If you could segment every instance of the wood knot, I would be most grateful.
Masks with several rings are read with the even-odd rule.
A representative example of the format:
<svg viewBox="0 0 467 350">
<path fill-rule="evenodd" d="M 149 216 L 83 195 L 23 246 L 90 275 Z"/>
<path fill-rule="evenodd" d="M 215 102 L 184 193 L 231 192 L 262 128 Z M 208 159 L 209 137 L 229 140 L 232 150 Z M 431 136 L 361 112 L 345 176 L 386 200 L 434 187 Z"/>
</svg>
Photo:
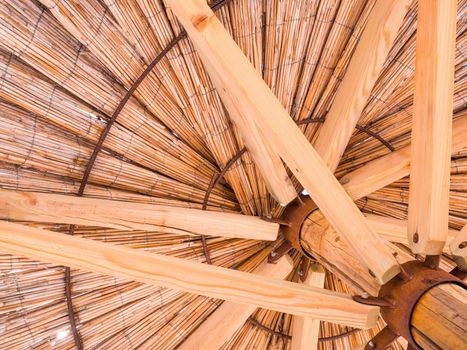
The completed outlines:
<svg viewBox="0 0 467 350">
<path fill-rule="evenodd" d="M 204 14 L 199 14 L 201 15 L 197 15 L 192 18 L 192 23 L 196 29 L 197 29 L 200 31 L 204 30 L 207 26 L 210 20 L 211 16 Z"/>
</svg>

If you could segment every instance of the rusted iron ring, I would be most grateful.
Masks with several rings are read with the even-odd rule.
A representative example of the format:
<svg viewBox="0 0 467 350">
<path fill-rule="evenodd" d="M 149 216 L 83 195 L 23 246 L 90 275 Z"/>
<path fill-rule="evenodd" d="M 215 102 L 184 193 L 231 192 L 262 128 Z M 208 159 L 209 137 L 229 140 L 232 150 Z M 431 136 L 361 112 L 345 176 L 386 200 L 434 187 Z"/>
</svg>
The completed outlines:
<svg viewBox="0 0 467 350">
<path fill-rule="evenodd" d="M 304 255 L 312 258 L 301 245 L 301 230 L 303 224 L 307 218 L 318 207 L 309 196 L 302 195 L 289 204 L 284 211 L 281 217 L 281 221 L 287 222 L 287 225 L 281 225 L 281 231 L 285 238 L 291 243 L 292 247 Z"/>
<path fill-rule="evenodd" d="M 377 305 L 381 307 L 381 316 L 387 324 L 387 327 L 367 344 L 366 349 L 376 350 L 383 349 L 399 336 L 404 337 L 414 349 L 423 350 L 416 342 L 412 335 L 411 326 L 411 321 L 414 310 L 421 297 L 435 286 L 446 283 L 456 284 L 466 289 L 466 284 L 455 276 L 449 273 L 439 269 L 432 269 L 428 267 L 420 261 L 414 260 L 401 265 L 404 275 L 397 276 L 381 287 L 378 298 L 374 298 L 365 296 L 357 296 L 353 299 L 363 304 Z"/>
</svg>

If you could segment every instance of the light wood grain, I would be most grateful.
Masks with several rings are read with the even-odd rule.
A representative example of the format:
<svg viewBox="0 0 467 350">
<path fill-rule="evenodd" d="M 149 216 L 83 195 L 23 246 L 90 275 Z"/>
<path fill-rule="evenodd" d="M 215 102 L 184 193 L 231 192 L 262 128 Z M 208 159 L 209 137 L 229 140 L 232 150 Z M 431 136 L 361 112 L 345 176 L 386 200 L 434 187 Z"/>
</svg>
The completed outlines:
<svg viewBox="0 0 467 350">
<path fill-rule="evenodd" d="M 467 271 L 467 225 L 465 225 L 462 230 L 452 237 L 450 241 L 450 250 L 459 268 L 464 271 Z"/>
<path fill-rule="evenodd" d="M 373 272 L 378 281 L 382 284 L 389 280 L 399 272 L 399 268 L 390 251 L 381 239 L 372 231 L 359 210 L 332 174 L 306 138 L 230 36 L 203 0 L 180 1 L 170 0 L 166 1 L 187 31 L 190 38 L 203 58 L 209 73 L 219 78 L 218 89 L 229 95 L 236 105 L 242 105 L 242 109 L 249 112 L 261 131 L 297 178 L 308 191 L 327 218 L 362 260 Z"/>
<path fill-rule="evenodd" d="M 256 309 L 255 305 L 244 305 L 226 301 L 213 312 L 194 332 L 189 335 L 178 349 L 181 350 L 217 350 L 221 348 L 247 320 Z M 283 256 L 276 264 L 269 264 L 266 260 L 253 271 L 254 274 L 268 278 L 283 279 L 292 271 L 292 265 L 287 256 Z"/>
<path fill-rule="evenodd" d="M 238 271 L 167 256 L 139 251 L 133 249 L 34 228 L 12 223 L 0 221 L 0 251 L 43 261 L 132 280 L 153 285 L 260 307 L 282 312 L 344 324 L 350 326 L 367 328 L 375 325 L 380 308 L 366 306 L 352 301 L 350 296 L 317 288 L 303 286 L 295 283 L 271 279 Z"/>
<path fill-rule="evenodd" d="M 380 158 L 369 162 L 358 169 L 344 176 L 341 180 L 346 191 L 355 200 L 361 198 L 402 178 L 410 174 L 410 155 L 411 153 L 410 146 L 407 146 Z M 467 117 L 463 116 L 454 120 L 453 124 L 452 143 L 452 154 L 460 151 L 467 146 Z"/>
<path fill-rule="evenodd" d="M 0 218 L 5 219 L 72 224 L 123 229 L 136 229 L 152 231 L 171 232 L 182 234 L 188 234 L 209 235 L 273 241 L 277 238 L 279 225 L 265 221 L 255 217 L 232 213 L 205 211 L 198 209 L 180 208 L 168 206 L 125 202 L 54 194 L 14 191 L 0 189 Z"/>
<path fill-rule="evenodd" d="M 466 344 L 467 334 L 467 291 L 463 288 L 459 286 L 451 284 L 443 284 L 430 289 L 420 300 L 414 310 L 411 322 L 413 336 L 419 345 L 426 350 L 435 350 L 439 349 L 452 350 L 464 349 Z"/>
<path fill-rule="evenodd" d="M 291 350 L 318 350 L 318 341 L 320 326 L 320 321 L 310 318 L 294 316 L 293 319 Z M 306 280 L 303 284 L 310 286 L 323 288 L 326 275 L 324 268 L 318 264 L 312 264 Z"/>
<path fill-rule="evenodd" d="M 306 219 L 302 226 L 301 233 L 301 243 L 304 249 L 310 253 L 326 268 L 348 284 L 356 292 L 366 292 L 377 296 L 380 286 L 371 275 L 367 267 L 360 261 L 358 257 L 325 218 L 320 210 L 316 210 Z M 391 250 L 397 252 L 397 258 L 400 263 L 407 261 L 412 260 L 412 257 L 399 249 L 388 241 L 386 243 Z M 406 239 L 405 230 L 404 235 Z"/>
<path fill-rule="evenodd" d="M 335 99 L 327 115 L 326 120 L 319 132 L 319 136 L 314 146 L 316 150 L 333 173 L 338 165 L 352 135 L 363 110 L 370 96 L 373 87 L 379 75 L 405 16 L 412 1 L 408 0 L 397 1 L 377 0 L 371 12 L 369 18 L 354 52 L 344 77 L 337 91 Z"/>
<path fill-rule="evenodd" d="M 457 1 L 451 0 L 420 0 L 418 4 L 416 63 L 414 98 L 414 109 L 411 142 L 411 168 L 409 204 L 408 236 L 413 253 L 436 255 L 442 252 L 447 236 L 449 208 L 449 196 L 453 102 Z"/>
<path fill-rule="evenodd" d="M 365 216 L 372 227 L 378 234 L 388 241 L 396 243 L 400 243 L 408 245 L 407 236 L 407 220 L 403 220 L 372 214 L 365 214 Z M 456 238 L 462 236 L 460 232 L 456 230 L 450 229 L 448 231 L 448 238 L 447 242 L 450 242 Z M 449 253 L 450 249 L 448 243 L 446 243 L 442 252 Z M 467 239 L 465 236 L 463 240 Z"/>
</svg>

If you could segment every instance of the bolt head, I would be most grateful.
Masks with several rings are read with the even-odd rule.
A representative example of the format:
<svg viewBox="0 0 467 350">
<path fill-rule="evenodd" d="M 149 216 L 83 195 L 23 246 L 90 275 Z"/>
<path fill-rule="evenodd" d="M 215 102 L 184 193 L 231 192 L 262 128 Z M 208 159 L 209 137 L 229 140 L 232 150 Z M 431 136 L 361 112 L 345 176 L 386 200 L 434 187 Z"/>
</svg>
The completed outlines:
<svg viewBox="0 0 467 350">
<path fill-rule="evenodd" d="M 418 233 L 415 233 L 413 236 L 413 241 L 414 243 L 418 243 L 419 239 L 419 237 Z"/>
<path fill-rule="evenodd" d="M 273 251 L 270 253 L 271 257 L 275 257 L 279 254 L 277 252 Z"/>
<path fill-rule="evenodd" d="M 366 292 L 365 292 L 361 294 L 361 297 L 365 299 L 368 299 L 369 298 L 369 294 Z"/>
<path fill-rule="evenodd" d="M 376 346 L 376 345 L 373 341 L 369 341 L 368 344 L 371 348 L 375 348 Z"/>
</svg>

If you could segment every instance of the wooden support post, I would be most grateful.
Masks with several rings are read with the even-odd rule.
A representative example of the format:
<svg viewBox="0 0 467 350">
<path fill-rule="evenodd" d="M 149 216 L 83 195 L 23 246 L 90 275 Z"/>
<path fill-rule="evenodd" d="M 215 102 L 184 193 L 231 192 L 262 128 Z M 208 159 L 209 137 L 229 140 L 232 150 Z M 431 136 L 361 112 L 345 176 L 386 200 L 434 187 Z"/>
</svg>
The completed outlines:
<svg viewBox="0 0 467 350">
<path fill-rule="evenodd" d="M 199 53 L 209 73 L 217 79 L 217 90 L 223 90 L 255 122 L 265 137 L 269 139 L 271 145 L 306 189 L 334 227 L 347 241 L 349 245 L 372 272 L 376 279 L 383 284 L 398 274 L 399 268 L 391 252 L 379 236 L 372 231 L 359 210 L 286 111 L 219 21 L 204 0 L 187 0 L 183 1 L 167 0 L 168 4 L 181 22 Z"/>
<path fill-rule="evenodd" d="M 352 135 L 363 110 L 367 103 L 374 85 L 379 76 L 384 63 L 402 24 L 405 16 L 412 1 L 408 0 L 391 1 L 385 0 L 377 0 L 374 6 L 353 54 L 346 72 L 337 92 L 333 103 L 327 115 L 326 120 L 319 132 L 315 145 L 315 149 L 333 173 L 336 169 Z"/>
<path fill-rule="evenodd" d="M 442 284 L 431 289 L 423 296 L 417 304 L 414 310 L 411 322 L 412 330 L 412 334 L 418 345 L 427 350 L 456 350 L 465 349 L 467 338 L 467 291 L 463 288 L 459 286 L 451 284 Z"/>
<path fill-rule="evenodd" d="M 451 139 L 453 102 L 457 1 L 453 0 L 418 0 L 418 10 L 416 60 L 413 123 L 411 141 L 411 169 L 409 203 L 408 235 L 411 248 L 414 253 L 437 255 L 441 253 L 446 242 L 448 225 L 451 152 Z"/>
<path fill-rule="evenodd" d="M 450 242 L 450 249 L 453 256 L 460 270 L 467 271 L 467 225 L 465 225 L 461 231 L 455 235 Z"/>
<path fill-rule="evenodd" d="M 0 219 L 83 225 L 123 229 L 135 229 L 151 231 L 170 232 L 186 235 L 207 235 L 272 241 L 276 239 L 279 228 L 278 224 L 264 221 L 259 218 L 233 213 L 206 211 L 150 204 L 133 203 L 56 194 L 15 191 L 0 189 Z"/>
<path fill-rule="evenodd" d="M 256 309 L 255 305 L 244 305 L 226 301 L 220 306 L 205 320 L 199 325 L 197 329 L 188 336 L 177 350 L 217 350 L 221 348 L 247 320 Z M 257 268 L 255 269 L 253 273 L 264 277 L 280 279 L 285 279 L 292 269 L 292 265 L 287 256 L 283 256 L 276 264 L 271 264 L 265 261 Z"/>
<path fill-rule="evenodd" d="M 291 350 L 318 350 L 318 342 L 320 326 L 320 320 L 295 316 L 293 318 L 292 337 Z M 310 286 L 323 288 L 326 274 L 324 268 L 318 264 L 312 264 L 306 280 L 303 284 Z"/>
<path fill-rule="evenodd" d="M 353 301 L 350 296 L 317 288 L 303 286 L 295 283 L 271 279 L 247 273 L 158 254 L 139 251 L 134 249 L 11 223 L 0 220 L 0 251 L 43 261 L 136 281 L 153 285 L 255 306 L 282 312 L 329 321 L 355 327 L 369 328 L 375 325 L 380 308 L 363 305 Z"/>
</svg>

